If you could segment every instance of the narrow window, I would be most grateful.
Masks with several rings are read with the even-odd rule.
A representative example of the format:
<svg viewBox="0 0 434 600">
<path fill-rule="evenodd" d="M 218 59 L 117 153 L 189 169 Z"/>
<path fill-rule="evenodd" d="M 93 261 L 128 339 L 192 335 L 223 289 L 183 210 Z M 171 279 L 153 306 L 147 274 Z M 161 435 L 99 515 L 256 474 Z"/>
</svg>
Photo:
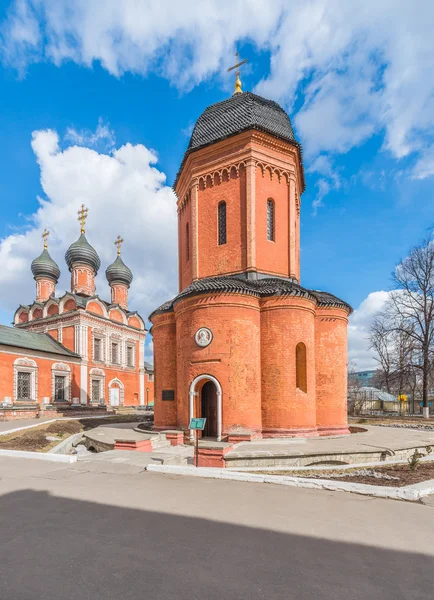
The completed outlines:
<svg viewBox="0 0 434 600">
<path fill-rule="evenodd" d="M 187 221 L 186 226 L 186 261 L 189 261 L 190 257 L 190 241 L 189 228 L 189 224 Z"/>
<path fill-rule="evenodd" d="M 112 351 L 112 363 L 115 364 L 119 364 L 119 344 L 113 342 L 111 347 Z"/>
<path fill-rule="evenodd" d="M 66 385 L 65 387 L 66 377 L 64 376 L 60 376 L 56 375 L 55 378 L 55 397 L 55 401 L 65 401 L 65 393 Z"/>
<path fill-rule="evenodd" d="M 17 372 L 17 400 L 31 400 L 31 373 L 25 372 Z"/>
<path fill-rule="evenodd" d="M 149 374 L 148 376 L 148 380 L 149 382 L 153 382 L 154 380 L 154 374 Z"/>
<path fill-rule="evenodd" d="M 227 239 L 226 232 L 226 202 L 223 201 L 218 204 L 218 241 L 219 245 L 226 244 Z"/>
<path fill-rule="evenodd" d="M 102 347 L 102 340 L 98 338 L 94 338 L 94 360 L 96 361 L 100 361 L 102 360 L 101 355 L 102 355 L 101 351 Z"/>
<path fill-rule="evenodd" d="M 267 239 L 270 241 L 275 241 L 275 205 L 273 199 L 268 199 L 267 202 Z"/>
<path fill-rule="evenodd" d="M 127 366 L 130 367 L 134 367 L 134 348 L 131 346 L 127 346 Z"/>
<path fill-rule="evenodd" d="M 306 351 L 306 347 L 304 343 L 299 343 L 296 347 L 296 387 L 307 394 L 307 374 Z"/>
</svg>

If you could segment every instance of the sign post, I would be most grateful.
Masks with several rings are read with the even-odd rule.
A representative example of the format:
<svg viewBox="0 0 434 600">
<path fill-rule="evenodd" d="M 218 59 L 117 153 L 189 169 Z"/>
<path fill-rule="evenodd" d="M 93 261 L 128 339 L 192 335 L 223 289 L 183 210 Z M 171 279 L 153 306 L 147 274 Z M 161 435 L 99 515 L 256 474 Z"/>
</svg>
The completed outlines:
<svg viewBox="0 0 434 600">
<path fill-rule="evenodd" d="M 204 430 L 206 422 L 206 418 L 191 418 L 189 426 L 189 429 L 195 431 L 195 458 L 194 463 L 197 468 L 198 466 L 198 450 L 199 432 Z"/>
</svg>

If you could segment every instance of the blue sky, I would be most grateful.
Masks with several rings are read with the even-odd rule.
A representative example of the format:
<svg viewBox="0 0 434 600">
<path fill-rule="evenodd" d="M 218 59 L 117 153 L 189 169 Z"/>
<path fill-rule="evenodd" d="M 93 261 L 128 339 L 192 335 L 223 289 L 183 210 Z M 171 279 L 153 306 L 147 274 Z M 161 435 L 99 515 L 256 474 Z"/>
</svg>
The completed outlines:
<svg viewBox="0 0 434 600">
<path fill-rule="evenodd" d="M 414 16 L 404 3 L 353 2 L 351 11 L 333 0 L 290 3 L 276 0 L 274 15 L 263 0 L 238 0 L 224 9 L 225 2 L 205 1 L 200 12 L 187 0 L 168 12 L 169 3 L 99 0 L 56 1 L 3 2 L 0 9 L 0 160 L 1 236 L 0 321 L 8 324 L 18 303 L 31 303 L 35 291 L 29 263 L 41 251 L 41 228 L 51 228 L 50 250 L 62 269 L 61 288 L 69 285 L 63 258 L 64 249 L 79 235 L 74 215 L 83 198 L 90 208 L 88 236 L 101 255 L 103 266 L 98 282 L 98 293 L 108 296 L 102 270 L 114 257 L 113 241 L 119 231 L 126 240 L 123 256 L 136 275 L 131 292 L 131 304 L 146 316 L 155 306 L 177 292 L 175 199 L 170 188 L 187 145 L 192 126 L 205 107 L 229 96 L 233 81 L 224 70 L 232 64 L 235 46 L 250 62 L 242 77 L 244 88 L 275 99 L 288 110 L 298 137 L 304 145 L 307 189 L 302 199 L 301 283 L 308 287 L 328 290 L 350 302 L 357 309 L 350 328 L 350 355 L 362 369 L 373 364 L 365 338 L 371 317 L 384 301 L 393 266 L 434 222 L 434 153 L 432 144 L 434 128 L 433 40 L 425 21 L 433 11 L 429 3 L 420 2 L 427 9 Z M 105 4 L 104 16 L 95 8 Z"/>
</svg>

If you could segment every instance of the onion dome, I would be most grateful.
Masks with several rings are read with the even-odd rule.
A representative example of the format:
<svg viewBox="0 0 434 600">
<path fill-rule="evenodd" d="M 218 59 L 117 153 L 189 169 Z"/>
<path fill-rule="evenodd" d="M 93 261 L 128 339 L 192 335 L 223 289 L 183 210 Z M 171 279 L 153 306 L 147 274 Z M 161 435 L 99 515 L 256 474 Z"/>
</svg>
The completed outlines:
<svg viewBox="0 0 434 600">
<path fill-rule="evenodd" d="M 131 270 L 127 267 L 120 256 L 118 255 L 115 261 L 110 265 L 108 267 L 105 272 L 107 280 L 110 285 L 114 283 L 121 283 L 130 286 L 133 279 L 133 275 Z"/>
<path fill-rule="evenodd" d="M 100 259 L 95 249 L 88 242 L 84 233 L 82 232 L 78 240 L 71 245 L 66 252 L 65 259 L 69 269 L 71 271 L 74 264 L 78 263 L 90 266 L 94 271 L 96 275 L 100 267 L 101 263 Z"/>
<path fill-rule="evenodd" d="M 31 268 L 34 278 L 41 277 L 45 277 L 55 281 L 57 284 L 60 274 L 60 270 L 57 264 L 51 257 L 47 249 L 44 247 L 43 251 L 40 256 L 34 259 L 31 264 Z"/>
<path fill-rule="evenodd" d="M 193 151 L 226 138 L 251 129 L 263 131 L 290 142 L 295 142 L 294 132 L 288 114 L 275 102 L 249 92 L 235 94 L 230 98 L 211 105 L 204 111 L 195 124 L 187 151 Z"/>
</svg>

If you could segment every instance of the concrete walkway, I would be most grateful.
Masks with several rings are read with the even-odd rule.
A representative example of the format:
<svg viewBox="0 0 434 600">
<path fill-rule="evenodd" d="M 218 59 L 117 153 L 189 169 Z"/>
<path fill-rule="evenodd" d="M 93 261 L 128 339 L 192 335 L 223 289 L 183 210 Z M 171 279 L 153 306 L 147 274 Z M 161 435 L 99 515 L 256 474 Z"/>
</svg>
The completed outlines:
<svg viewBox="0 0 434 600">
<path fill-rule="evenodd" d="M 290 488 L 252 483 L 192 478 L 143 472 L 142 468 L 122 464 L 78 462 L 70 466 L 0 457 L 0 562 L 2 566 L 1 600 L 75 600 L 79 598 L 97 600 L 135 600 L 139 598 L 166 600 L 220 599 L 279 600 L 425 600 L 433 597 L 434 579 L 434 539 L 432 533 L 434 510 L 431 506 L 322 491 Z"/>
<path fill-rule="evenodd" d="M 426 430 L 425 431 L 399 428 L 372 426 L 366 426 L 366 432 L 353 434 L 347 436 L 333 437 L 260 440 L 252 442 L 241 442 L 225 455 L 226 467 L 232 467 L 248 466 L 255 463 L 270 466 L 276 466 L 280 464 L 290 464 L 294 466 L 302 466 L 322 461 L 329 462 L 333 460 L 346 463 L 353 463 L 380 460 L 381 454 L 386 453 L 381 459 L 404 458 L 416 448 L 434 447 L 434 431 Z"/>
</svg>

